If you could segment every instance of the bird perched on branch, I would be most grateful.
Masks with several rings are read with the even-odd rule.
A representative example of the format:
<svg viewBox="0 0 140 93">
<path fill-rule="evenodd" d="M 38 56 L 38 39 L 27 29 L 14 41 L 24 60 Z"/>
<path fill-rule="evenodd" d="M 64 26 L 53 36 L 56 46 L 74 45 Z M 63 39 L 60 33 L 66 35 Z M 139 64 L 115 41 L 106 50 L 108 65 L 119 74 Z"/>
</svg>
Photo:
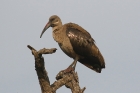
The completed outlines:
<svg viewBox="0 0 140 93">
<path fill-rule="evenodd" d="M 102 68 L 105 68 L 105 62 L 103 57 L 98 48 L 95 44 L 95 42 L 94 40 L 88 32 L 80 26 L 74 23 L 68 23 L 63 25 L 60 18 L 56 15 L 54 15 L 50 17 L 48 22 L 44 28 L 40 36 L 40 38 L 41 38 L 44 32 L 50 27 L 52 27 L 52 31 L 54 40 L 56 41 L 64 53 L 75 60 L 74 61 L 66 70 L 68 70 L 72 68 L 75 70 L 76 65 L 77 61 L 78 61 L 89 68 L 99 73 L 101 73 Z"/>
</svg>

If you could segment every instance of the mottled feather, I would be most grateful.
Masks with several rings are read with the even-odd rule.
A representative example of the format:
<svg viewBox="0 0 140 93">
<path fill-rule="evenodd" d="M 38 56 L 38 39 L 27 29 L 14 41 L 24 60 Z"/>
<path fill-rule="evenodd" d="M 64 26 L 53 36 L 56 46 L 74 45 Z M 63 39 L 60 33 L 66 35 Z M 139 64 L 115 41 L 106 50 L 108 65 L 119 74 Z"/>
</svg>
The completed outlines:
<svg viewBox="0 0 140 93">
<path fill-rule="evenodd" d="M 80 58 L 79 61 L 80 62 L 90 68 L 100 73 L 102 68 L 105 68 L 105 63 L 103 58 L 98 48 L 95 44 L 95 41 L 94 40 L 88 32 L 78 25 L 73 23 L 67 23 L 69 24 L 65 24 L 67 28 L 66 29 L 66 33 L 69 38 L 74 51 L 79 55 L 84 57 L 82 58 Z"/>
</svg>

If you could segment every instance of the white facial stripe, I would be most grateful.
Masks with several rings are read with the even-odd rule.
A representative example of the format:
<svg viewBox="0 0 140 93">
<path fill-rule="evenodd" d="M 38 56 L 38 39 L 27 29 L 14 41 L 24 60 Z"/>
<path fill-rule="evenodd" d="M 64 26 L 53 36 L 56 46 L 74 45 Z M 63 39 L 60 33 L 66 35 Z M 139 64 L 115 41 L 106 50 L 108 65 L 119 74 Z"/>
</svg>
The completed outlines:
<svg viewBox="0 0 140 93">
<path fill-rule="evenodd" d="M 58 21 L 54 23 L 59 23 L 59 21 Z"/>
</svg>

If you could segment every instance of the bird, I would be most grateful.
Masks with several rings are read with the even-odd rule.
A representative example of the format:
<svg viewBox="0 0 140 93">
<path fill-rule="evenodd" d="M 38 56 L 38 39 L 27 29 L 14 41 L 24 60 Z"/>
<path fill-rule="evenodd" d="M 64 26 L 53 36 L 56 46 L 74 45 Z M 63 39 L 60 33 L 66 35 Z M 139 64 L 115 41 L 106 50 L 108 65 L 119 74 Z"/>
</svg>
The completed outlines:
<svg viewBox="0 0 140 93">
<path fill-rule="evenodd" d="M 67 70 L 71 68 L 75 69 L 77 62 L 77 61 L 94 71 L 98 72 L 96 73 L 101 73 L 102 69 L 105 68 L 105 62 L 103 57 L 100 51 L 97 46 L 96 47 L 95 41 L 91 36 L 89 32 L 88 32 L 83 28 L 77 24 L 69 22 L 70 23 L 63 24 L 59 16 L 55 15 L 52 15 L 49 19 L 48 23 L 45 26 L 41 33 L 40 38 L 41 38 L 44 32 L 50 27 L 52 28 L 52 34 L 54 39 L 58 44 L 61 49 L 65 54 L 71 58 L 75 59 L 74 60 L 71 65 L 67 68 Z"/>
</svg>

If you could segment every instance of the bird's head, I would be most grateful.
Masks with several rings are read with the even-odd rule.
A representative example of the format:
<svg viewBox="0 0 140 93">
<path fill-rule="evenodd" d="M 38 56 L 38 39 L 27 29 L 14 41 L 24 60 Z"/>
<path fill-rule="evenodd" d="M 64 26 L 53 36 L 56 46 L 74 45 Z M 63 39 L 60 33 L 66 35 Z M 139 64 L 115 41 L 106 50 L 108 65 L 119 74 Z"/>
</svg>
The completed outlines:
<svg viewBox="0 0 140 93">
<path fill-rule="evenodd" d="M 50 17 L 49 20 L 49 21 L 44 28 L 40 36 L 40 38 L 41 38 L 44 32 L 50 27 L 54 28 L 55 27 L 60 26 L 58 25 L 62 25 L 61 20 L 57 15 L 54 15 Z"/>
</svg>

